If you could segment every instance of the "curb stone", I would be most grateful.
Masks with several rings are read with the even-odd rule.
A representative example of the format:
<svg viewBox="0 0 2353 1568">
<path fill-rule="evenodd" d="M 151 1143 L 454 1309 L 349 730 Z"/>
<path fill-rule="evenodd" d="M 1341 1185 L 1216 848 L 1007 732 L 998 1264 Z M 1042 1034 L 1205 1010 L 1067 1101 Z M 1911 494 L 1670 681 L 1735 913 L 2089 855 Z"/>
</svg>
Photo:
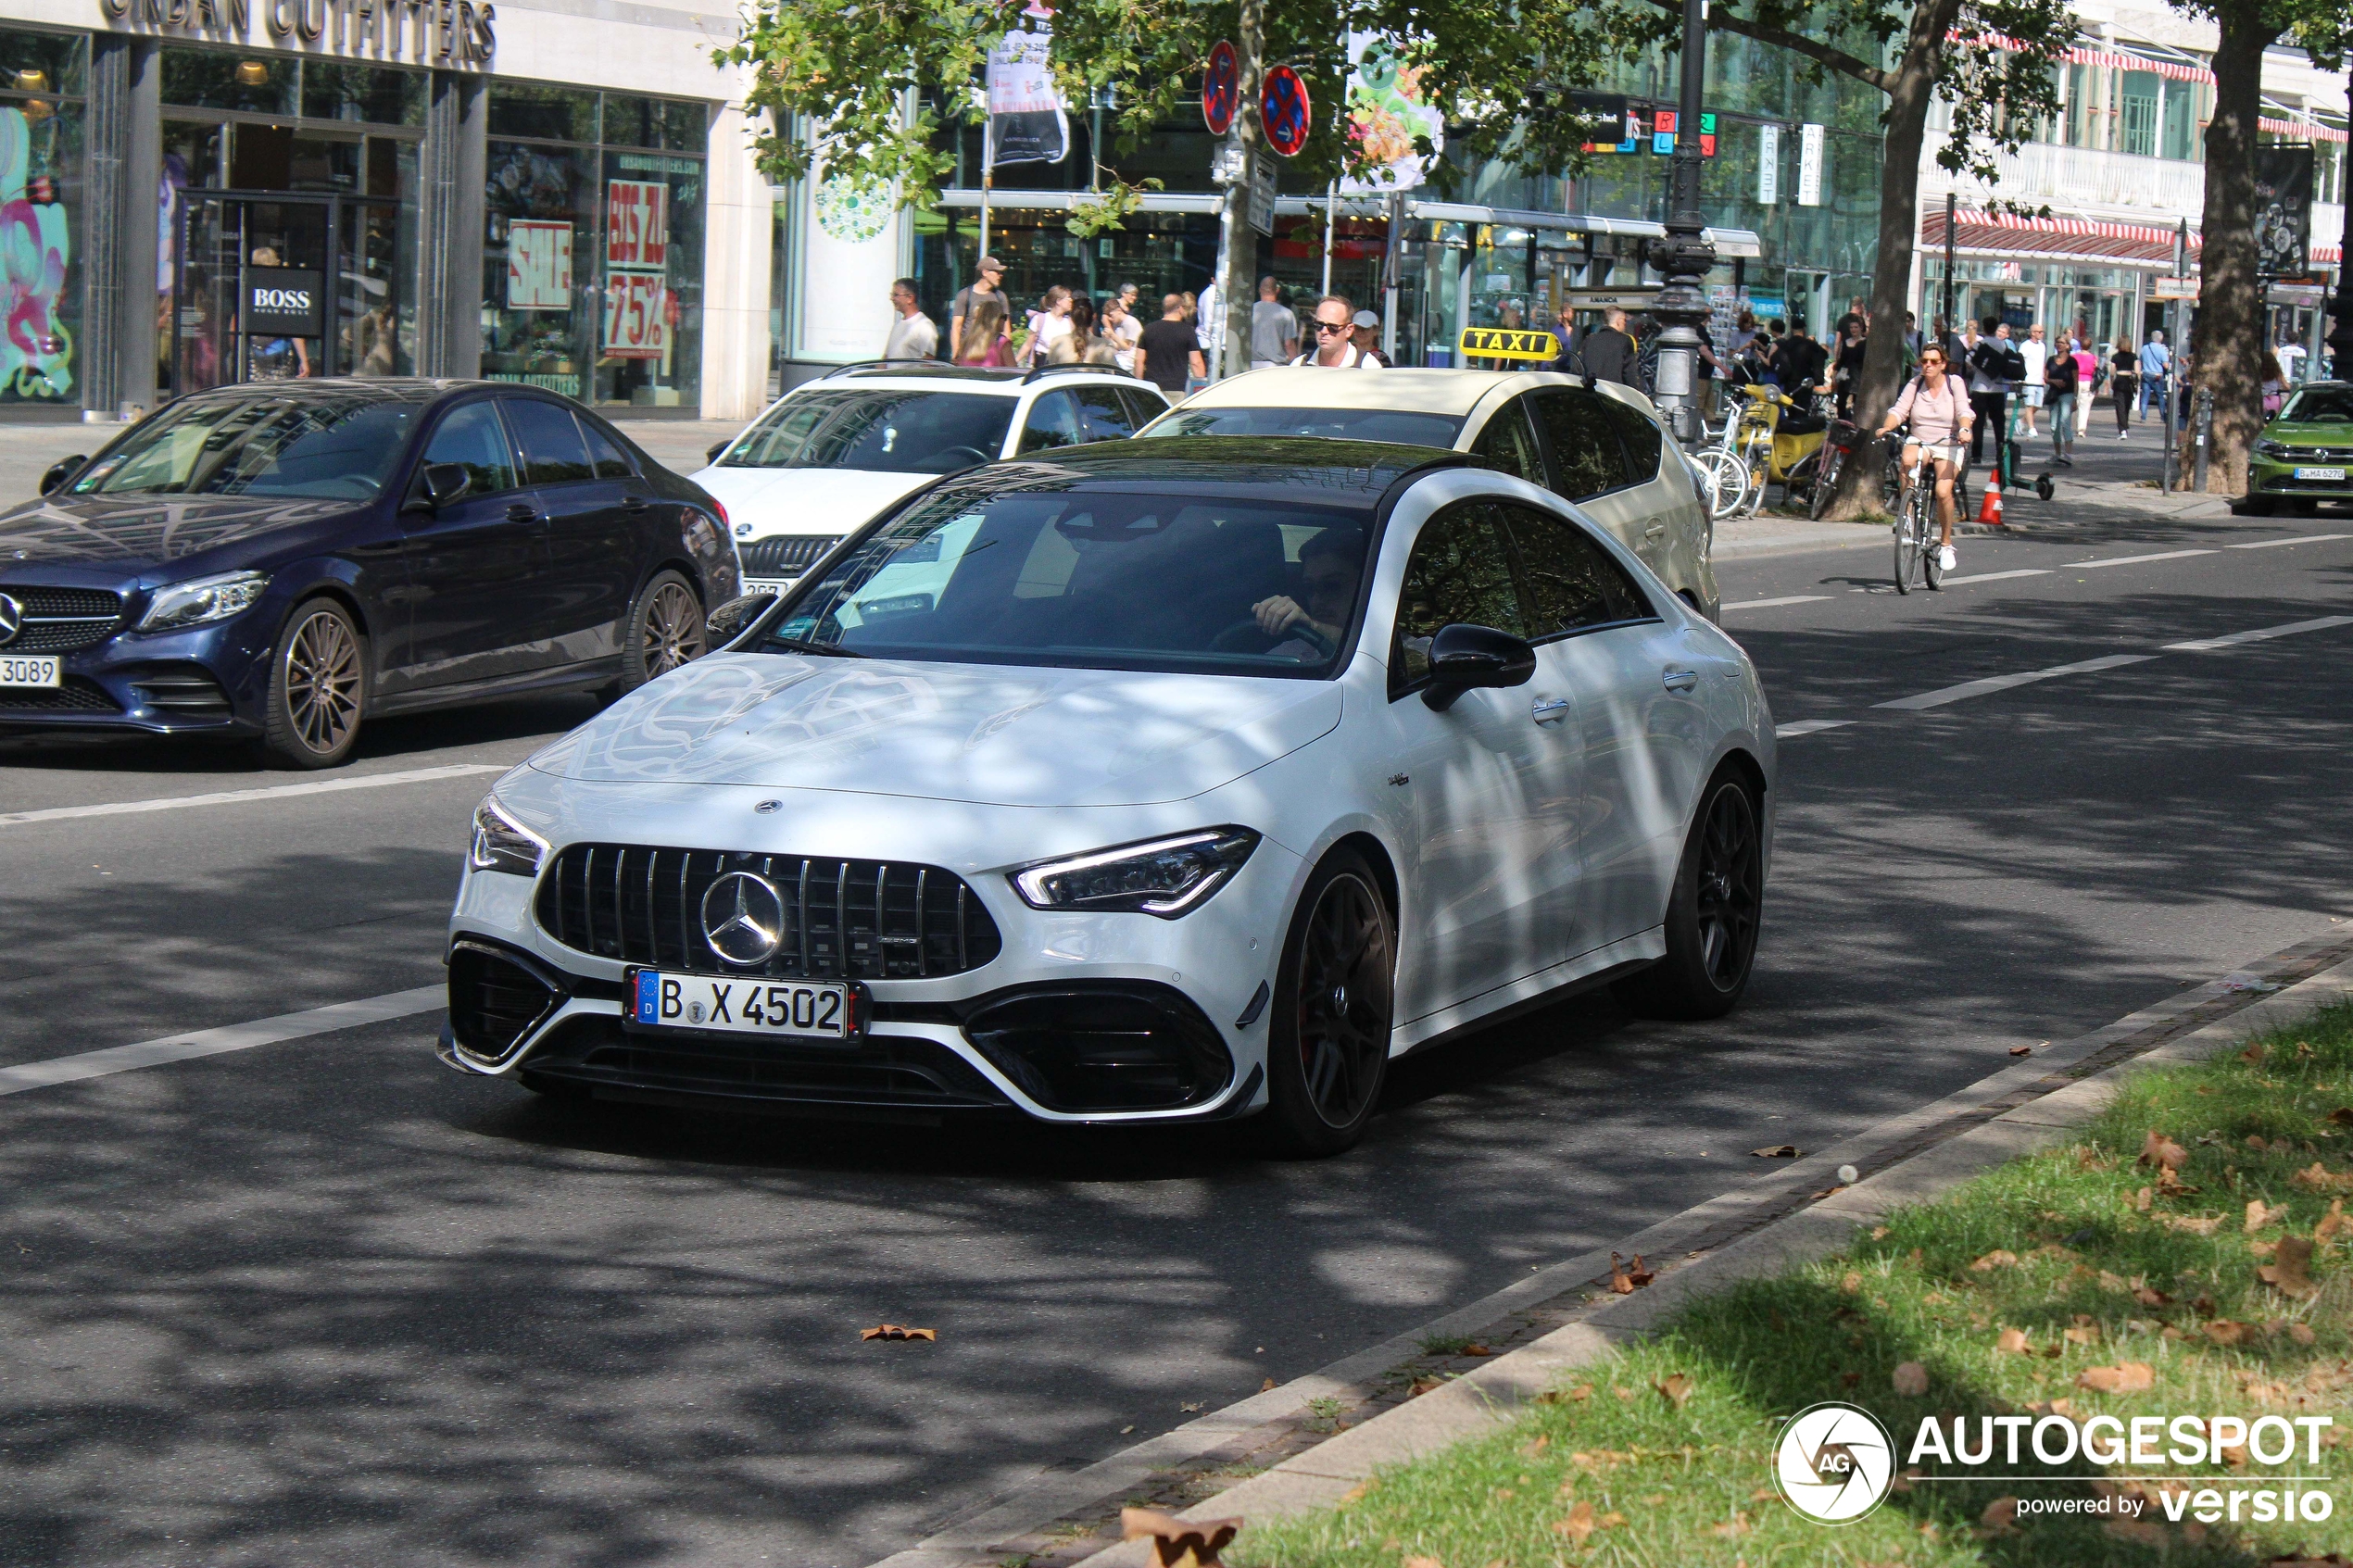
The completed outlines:
<svg viewBox="0 0 2353 1568">
<path fill-rule="evenodd" d="M 1687 1301 L 1741 1280 L 1774 1274 L 1846 1246 L 1857 1231 L 1895 1209 L 1927 1200 L 1999 1164 L 2060 1142 L 2107 1107 L 2128 1073 L 2145 1067 L 2199 1061 L 2225 1053 L 2250 1037 L 2353 995 L 2353 958 L 2344 959 L 2216 1022 L 2182 1033 L 1885 1166 L 1864 1180 L 1696 1261 L 1661 1266 L 1658 1282 L 1632 1296 L 1607 1299 L 1579 1321 L 1487 1363 L 1416 1400 L 1392 1409 L 1187 1511 L 1203 1517 L 1284 1518 L 1332 1504 L 1383 1466 L 1396 1465 L 1492 1431 L 1568 1370 L 1613 1356 L 1617 1347 L 1665 1325 Z M 1144 1542 L 1112 1547 L 1083 1560 L 1083 1568 L 1145 1568 Z M 2079 1063 L 2096 1060 L 2107 1048 L 2098 1045 L 2076 1057 Z M 1815 1165 L 1834 1159 L 1833 1149 L 1800 1162 Z"/>
<path fill-rule="evenodd" d="M 1770 1258 L 1759 1270 L 1834 1249 L 1851 1236 L 1861 1205 L 1909 1203 L 2009 1156 L 2003 1153 L 1939 1179 L 1930 1156 L 1997 1122 L 2003 1125 L 1960 1155 L 2034 1135 L 2043 1117 L 2068 1113 L 2083 1084 L 2127 1062 L 2183 1060 L 2171 1051 L 2221 1029 L 2256 1033 L 2318 1005 L 2310 982 L 2327 970 L 2332 997 L 2353 990 L 2353 934 L 2333 934 L 2287 947 L 2222 979 L 2183 991 L 2099 1029 L 2057 1044 L 1937 1101 L 1879 1123 L 1612 1244 L 1534 1273 L 1503 1289 L 1284 1385 L 1229 1405 L 1080 1469 L 1043 1474 L 935 1520 L 929 1537 L 872 1568 L 966 1568 L 1024 1557 L 1035 1567 L 1138 1568 L 1142 1544 L 1095 1550 L 1115 1537 L 1120 1503 L 1141 1500 L 1184 1516 L 1280 1516 L 1335 1501 L 1370 1470 L 1490 1429 L 1505 1409 L 1656 1321 L 1637 1311 L 1684 1298 L 1711 1276 L 1726 1256 Z M 1607 1281 L 1610 1250 L 1658 1260 L 1658 1282 L 1633 1298 L 1591 1299 Z M 1433 1358 L 1420 1348 L 1424 1337 L 1475 1336 L 1505 1351 L 1489 1361 Z M 1312 1416 L 1311 1401 L 1338 1400 L 1358 1422 L 1333 1436 Z M 1811 1198 L 1843 1162 L 1856 1165 L 1865 1181 L 1818 1204 Z M 1463 1374 L 1429 1394 L 1410 1398 L 1411 1368 Z M 1354 1476 L 1334 1472 L 1378 1451 Z M 1226 1483 L 1253 1469 L 1264 1473 L 1233 1487 Z"/>
</svg>

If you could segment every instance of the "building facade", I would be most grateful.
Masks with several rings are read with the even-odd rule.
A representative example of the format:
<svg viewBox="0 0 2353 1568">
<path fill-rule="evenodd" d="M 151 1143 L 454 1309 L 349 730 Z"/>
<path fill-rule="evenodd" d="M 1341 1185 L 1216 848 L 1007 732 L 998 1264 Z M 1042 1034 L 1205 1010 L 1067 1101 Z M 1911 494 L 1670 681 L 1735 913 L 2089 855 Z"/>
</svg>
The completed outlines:
<svg viewBox="0 0 2353 1568">
<path fill-rule="evenodd" d="M 621 414 L 748 415 L 766 390 L 773 192 L 752 168 L 732 75 L 711 58 L 735 33 L 733 16 L 628 0 L 7 0 L 0 22 L 0 261 L 11 304 L 0 346 L 0 419 L 118 419 L 186 392 L 237 381 L 328 375 L 483 375 L 547 386 Z"/>
<path fill-rule="evenodd" d="M 1937 165 L 1934 154 L 1950 119 L 1942 104 L 1933 110 L 1920 173 L 1920 240 L 1913 267 L 1913 297 L 1923 322 L 1945 312 L 1948 200 L 1950 196 L 1953 317 L 2082 328 L 2095 344 L 2139 343 L 2170 320 L 2182 284 L 2174 284 L 2176 241 L 2185 239 L 2188 261 L 2179 276 L 2195 280 L 2204 200 L 2204 131 L 2213 112 L 2215 26 L 2171 10 L 2087 1 L 2077 7 L 2079 32 L 2057 73 L 2061 110 L 2016 151 L 1997 157 L 1999 180 L 1992 184 L 1956 175 Z M 2339 266 L 2347 132 L 2346 79 L 2318 72 L 2301 51 L 2279 46 L 2264 56 L 2261 141 L 2270 146 L 2309 147 L 2313 169 L 2310 239 L 2304 257 L 2282 268 L 2269 292 L 2272 339 L 2309 344 L 2325 329 L 2321 307 L 2324 280 Z"/>
</svg>

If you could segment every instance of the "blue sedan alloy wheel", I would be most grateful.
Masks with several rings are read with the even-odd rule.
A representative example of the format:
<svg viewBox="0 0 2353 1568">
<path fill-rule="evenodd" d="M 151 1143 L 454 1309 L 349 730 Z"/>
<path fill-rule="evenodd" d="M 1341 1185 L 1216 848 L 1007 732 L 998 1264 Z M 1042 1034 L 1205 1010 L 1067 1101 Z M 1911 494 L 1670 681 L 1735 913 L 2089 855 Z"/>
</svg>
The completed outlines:
<svg viewBox="0 0 2353 1568">
<path fill-rule="evenodd" d="M 623 651 L 624 671 L 616 695 L 623 694 L 700 658 L 707 648 L 706 619 L 701 601 L 690 584 L 679 573 L 666 571 L 656 575 L 642 591 L 632 614 Z"/>
<path fill-rule="evenodd" d="M 1384 1081 L 1391 1035 L 1395 947 L 1390 915 L 1369 866 L 1354 852 L 1343 849 L 1327 859 L 1310 881 L 1288 941 L 1270 1028 L 1271 1123 L 1290 1152 L 1316 1156 L 1337 1154 L 1356 1144 L 1369 1122 Z"/>
<path fill-rule="evenodd" d="M 365 647 L 348 614 L 332 599 L 319 598 L 299 607 L 282 633 L 272 668 L 264 746 L 273 764 L 300 770 L 339 765 L 349 755 L 360 729 L 366 680 Z"/>
</svg>

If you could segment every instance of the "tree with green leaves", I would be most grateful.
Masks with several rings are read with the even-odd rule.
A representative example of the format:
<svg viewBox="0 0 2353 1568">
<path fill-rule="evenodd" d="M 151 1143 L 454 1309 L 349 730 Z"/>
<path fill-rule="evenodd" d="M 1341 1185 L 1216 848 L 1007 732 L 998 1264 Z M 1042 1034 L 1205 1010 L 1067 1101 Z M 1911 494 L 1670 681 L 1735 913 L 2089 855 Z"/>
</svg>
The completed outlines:
<svg viewBox="0 0 2353 1568">
<path fill-rule="evenodd" d="M 2212 397 L 2213 420 L 2208 437 L 2208 492 L 2239 496 L 2247 487 L 2250 447 L 2263 422 L 2260 385 L 2267 345 L 2254 222 L 2262 60 L 2266 50 L 2285 39 L 2304 47 L 2322 69 L 2339 69 L 2353 36 L 2353 7 L 2344 0 L 2172 0 L 2177 9 L 2214 20 L 2220 36 L 2211 66 L 2216 79 L 2214 113 L 2206 130 L 2198 313 L 2188 352 L 2196 386 Z"/>
<path fill-rule="evenodd" d="M 1936 155 L 1942 167 L 1994 182 L 1996 150 L 2016 150 L 2036 124 L 2057 111 L 2056 66 L 2074 34 L 2074 19 L 2065 0 L 1718 0 L 1709 11 L 1709 27 L 1777 46 L 1805 60 L 1815 80 L 1834 72 L 1885 94 L 1883 157 L 1868 349 L 1856 400 L 1858 421 L 1876 420 L 1899 393 L 1906 364 L 1901 331 L 1919 228 L 1918 180 L 1931 101 L 1941 96 L 1951 107 L 1951 130 Z M 1876 511 L 1882 456 L 1874 445 L 1844 469 L 1828 516 L 1852 520 Z M 1680 25 L 1667 15 L 1676 0 L 1617 0 L 1631 30 L 1665 48 L 1680 43 Z"/>
</svg>

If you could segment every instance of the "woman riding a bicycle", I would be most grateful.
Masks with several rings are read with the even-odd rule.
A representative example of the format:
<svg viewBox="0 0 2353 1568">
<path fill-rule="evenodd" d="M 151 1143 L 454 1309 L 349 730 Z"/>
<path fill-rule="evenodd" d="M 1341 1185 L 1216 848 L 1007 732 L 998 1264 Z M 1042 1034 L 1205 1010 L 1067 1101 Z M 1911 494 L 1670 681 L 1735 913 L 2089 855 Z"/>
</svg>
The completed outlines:
<svg viewBox="0 0 2353 1568">
<path fill-rule="evenodd" d="M 1956 520 L 1955 483 L 1960 456 L 1965 450 L 1973 417 L 1968 395 L 1950 371 L 1944 350 L 1932 341 L 1922 348 L 1919 375 L 1906 387 L 1878 431 L 1884 437 L 1908 419 L 1911 428 L 1900 460 L 1905 470 L 1912 470 L 1925 454 L 1934 459 L 1936 512 L 1943 530 L 1938 548 L 1942 570 L 1951 571 L 1957 562 L 1952 542 Z"/>
</svg>

